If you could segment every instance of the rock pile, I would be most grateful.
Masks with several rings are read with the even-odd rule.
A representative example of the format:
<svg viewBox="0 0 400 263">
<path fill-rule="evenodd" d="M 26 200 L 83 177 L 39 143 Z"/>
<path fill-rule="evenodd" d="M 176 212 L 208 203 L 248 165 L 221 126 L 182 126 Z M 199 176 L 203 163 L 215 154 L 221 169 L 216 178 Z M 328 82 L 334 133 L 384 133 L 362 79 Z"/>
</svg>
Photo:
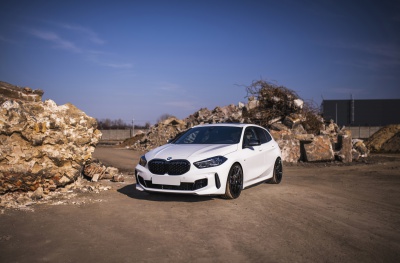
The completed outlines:
<svg viewBox="0 0 400 263">
<path fill-rule="evenodd" d="M 400 152 L 400 124 L 396 125 L 389 125 L 382 128 L 375 133 L 367 140 L 366 145 L 369 150 L 373 152 Z"/>
<path fill-rule="evenodd" d="M 91 178 L 92 183 L 93 182 L 97 182 L 98 180 L 105 179 L 109 179 L 114 182 L 121 182 L 125 181 L 123 175 L 119 174 L 119 170 L 117 168 L 113 167 L 107 167 L 100 162 L 98 161 L 94 161 L 89 163 L 84 167 L 83 174 L 87 177 Z"/>
<path fill-rule="evenodd" d="M 290 102 L 295 106 L 290 106 L 297 111 L 286 116 L 275 116 L 275 119 L 269 121 L 269 128 L 272 135 L 279 144 L 282 151 L 282 157 L 284 161 L 289 162 L 307 161 L 311 162 L 340 160 L 344 162 L 352 162 L 352 140 L 350 131 L 346 130 L 339 130 L 339 128 L 333 121 L 328 125 L 325 126 L 322 118 L 317 116 L 320 128 L 318 134 L 308 133 L 302 124 L 307 124 L 305 115 L 301 111 L 303 103 L 300 99 L 296 98 Z M 211 111 L 206 108 L 203 108 L 183 120 L 179 120 L 175 118 L 171 118 L 154 125 L 146 135 L 141 134 L 127 140 L 122 145 L 140 151 L 147 151 L 164 144 L 182 132 L 196 125 L 208 123 L 228 123 L 232 122 L 245 123 L 260 123 L 260 118 L 255 112 L 256 118 L 252 118 L 250 112 L 254 113 L 260 103 L 254 97 L 250 97 L 247 104 L 239 103 L 237 106 L 232 104 L 224 107 L 217 107 Z"/>
<path fill-rule="evenodd" d="M 40 101 L 43 91 L 17 87 L 4 82 L 0 82 L 0 194 L 19 190 L 26 191 L 34 191 L 41 188 L 44 192 L 54 191 L 57 187 L 65 185 L 75 181 L 81 173 L 84 166 L 89 160 L 101 136 L 95 119 L 88 116 L 71 104 L 57 106 L 53 100 Z"/>
</svg>

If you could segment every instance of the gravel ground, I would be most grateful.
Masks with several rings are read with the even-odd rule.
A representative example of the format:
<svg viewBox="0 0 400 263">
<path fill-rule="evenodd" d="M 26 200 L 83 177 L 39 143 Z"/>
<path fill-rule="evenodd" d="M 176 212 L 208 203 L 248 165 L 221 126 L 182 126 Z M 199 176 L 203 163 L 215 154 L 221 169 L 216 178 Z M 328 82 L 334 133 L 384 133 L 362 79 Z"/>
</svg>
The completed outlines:
<svg viewBox="0 0 400 263">
<path fill-rule="evenodd" d="M 208 197 L 143 193 L 135 190 L 133 172 L 141 153 L 128 150 L 108 147 L 98 147 L 93 155 L 104 163 L 121 169 L 125 177 L 125 182 L 115 183 L 103 180 L 93 189 L 103 189 L 103 191 L 78 191 L 73 189 L 53 201 L 34 205 L 26 209 L 1 209 L 0 220 L 0 262 L 400 262 L 400 155 L 375 155 L 363 161 L 346 165 L 334 163 L 284 165 L 284 179 L 280 185 L 260 184 L 245 190 L 237 200 L 226 200 L 215 197 Z"/>
</svg>

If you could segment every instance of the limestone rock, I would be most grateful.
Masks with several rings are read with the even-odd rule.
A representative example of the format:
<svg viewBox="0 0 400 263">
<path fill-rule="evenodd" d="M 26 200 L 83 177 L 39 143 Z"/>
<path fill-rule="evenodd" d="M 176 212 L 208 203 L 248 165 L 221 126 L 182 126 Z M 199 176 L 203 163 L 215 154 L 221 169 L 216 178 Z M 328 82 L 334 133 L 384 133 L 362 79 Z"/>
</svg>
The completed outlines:
<svg viewBox="0 0 400 263">
<path fill-rule="evenodd" d="M 300 160 L 301 154 L 300 148 L 300 144 L 299 140 L 293 139 L 289 139 L 291 140 L 278 140 L 278 144 L 281 150 L 282 160 L 286 162 L 295 163 L 296 163 Z"/>
<path fill-rule="evenodd" d="M 300 99 L 295 99 L 293 102 L 295 106 L 296 107 L 300 109 L 302 109 L 304 104 L 304 101 Z"/>
<path fill-rule="evenodd" d="M 67 104 L 59 106 L 52 100 L 41 101 L 42 91 L 32 90 L 27 88 L 23 89 L 0 81 L 0 194 L 5 192 L 21 190 L 26 191 L 33 191 L 43 186 L 51 180 L 53 185 L 62 186 L 72 182 L 78 177 L 84 164 L 89 160 L 101 136 L 95 119 L 88 116 L 71 104 Z"/>
<path fill-rule="evenodd" d="M 369 151 L 365 144 L 364 144 L 363 140 L 357 139 L 353 139 L 353 141 L 352 142 L 354 151 L 356 151 L 359 155 L 359 157 L 367 157 L 369 155 Z"/>
<path fill-rule="evenodd" d="M 119 169 L 114 167 L 107 167 L 105 173 L 106 174 L 102 177 L 105 179 L 111 179 L 115 176 L 118 175 L 119 171 Z"/>
<path fill-rule="evenodd" d="M 97 182 L 99 179 L 100 175 L 98 174 L 94 174 L 91 180 L 93 182 Z"/>
<path fill-rule="evenodd" d="M 313 141 L 315 136 L 312 134 L 296 134 L 295 133 L 294 138 L 300 141 L 311 141 L 309 142 Z"/>
<path fill-rule="evenodd" d="M 272 123 L 271 126 L 271 130 L 278 131 L 286 131 L 290 129 L 285 125 L 280 122 L 274 122 L 276 123 Z"/>
<path fill-rule="evenodd" d="M 279 130 L 281 131 L 270 130 L 270 132 L 274 140 L 278 141 L 283 139 L 284 140 L 288 140 L 293 138 L 291 130 Z"/>
<path fill-rule="evenodd" d="M 88 177 L 91 178 L 97 176 L 97 178 L 101 178 L 105 173 L 106 169 L 106 167 L 100 163 L 96 162 L 93 162 L 86 164 L 83 170 L 83 174 Z"/>
<path fill-rule="evenodd" d="M 288 127 L 291 129 L 296 125 L 300 124 L 302 120 L 301 116 L 298 114 L 292 113 L 284 118 L 283 123 Z"/>
<path fill-rule="evenodd" d="M 341 162 L 347 163 L 352 162 L 352 138 L 351 131 L 346 129 L 341 131 L 340 132 L 338 136 L 339 151 L 337 151 L 336 155 Z"/>
<path fill-rule="evenodd" d="M 43 198 L 44 192 L 42 187 L 38 187 L 33 193 L 31 197 L 33 200 L 37 200 Z"/>
<path fill-rule="evenodd" d="M 258 100 L 253 97 L 249 97 L 248 102 L 247 106 L 246 104 L 246 109 L 248 110 L 252 110 L 256 108 L 259 104 Z"/>
<path fill-rule="evenodd" d="M 41 90 L 32 90 L 31 88 L 27 87 L 21 88 L 10 84 L 5 82 L 0 81 L 0 93 L 1 95 L 10 99 L 14 99 L 33 102 L 38 102 L 42 100 L 42 96 L 44 92 Z"/>
<path fill-rule="evenodd" d="M 113 175 L 112 179 L 110 180 L 113 182 L 124 182 L 124 176 L 120 174 L 116 174 L 118 175 Z"/>
<path fill-rule="evenodd" d="M 315 136 L 313 141 L 308 143 L 304 143 L 302 144 L 303 148 L 305 161 L 313 162 L 320 161 L 333 161 L 334 159 L 334 154 L 331 142 L 329 138 L 329 136 L 323 135 L 318 135 L 320 136 Z"/>
<path fill-rule="evenodd" d="M 92 179 L 90 180 L 96 182 L 99 180 L 104 179 L 112 179 L 114 175 L 115 177 L 119 172 L 118 168 L 112 167 L 107 167 L 100 162 L 98 161 L 94 161 L 92 162 L 91 162 L 86 165 L 85 166 L 83 170 L 83 174 L 88 177 Z"/>
</svg>

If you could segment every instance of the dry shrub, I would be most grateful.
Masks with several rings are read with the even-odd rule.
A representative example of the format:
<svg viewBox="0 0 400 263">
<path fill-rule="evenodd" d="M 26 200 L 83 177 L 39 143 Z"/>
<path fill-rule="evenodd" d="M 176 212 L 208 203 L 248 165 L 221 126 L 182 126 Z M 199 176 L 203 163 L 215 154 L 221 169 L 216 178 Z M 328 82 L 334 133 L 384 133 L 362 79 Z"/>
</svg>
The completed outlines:
<svg viewBox="0 0 400 263">
<path fill-rule="evenodd" d="M 247 96 L 250 101 L 252 97 L 258 101 L 258 105 L 254 108 L 244 113 L 246 118 L 247 116 L 253 122 L 268 128 L 274 121 L 282 121 L 287 116 L 294 114 L 299 114 L 303 116 L 302 124 L 308 133 L 318 134 L 322 126 L 321 118 L 318 113 L 318 107 L 317 107 L 310 103 L 305 102 L 300 98 L 296 92 L 280 85 L 263 80 L 253 81 L 252 85 L 246 86 Z M 299 107 L 295 102 L 296 98 L 304 102 L 303 107 Z"/>
<path fill-rule="evenodd" d="M 323 122 L 323 118 L 321 116 L 319 112 L 319 108 L 313 104 L 311 103 L 305 102 L 302 111 L 302 115 L 306 118 L 302 122 L 303 127 L 304 127 L 307 132 L 307 133 L 314 134 L 318 135 L 322 129 Z"/>
</svg>

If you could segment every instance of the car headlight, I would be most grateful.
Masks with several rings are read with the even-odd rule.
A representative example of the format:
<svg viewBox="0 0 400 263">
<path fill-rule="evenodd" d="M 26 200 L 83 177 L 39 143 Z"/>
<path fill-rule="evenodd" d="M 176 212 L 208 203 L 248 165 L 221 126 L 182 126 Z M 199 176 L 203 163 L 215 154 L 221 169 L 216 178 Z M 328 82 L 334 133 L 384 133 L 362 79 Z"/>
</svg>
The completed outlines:
<svg viewBox="0 0 400 263">
<path fill-rule="evenodd" d="M 144 167 L 145 167 L 147 163 L 147 161 L 144 155 L 140 157 L 139 164 Z"/>
<path fill-rule="evenodd" d="M 193 163 L 196 167 L 200 169 L 212 167 L 218 166 L 224 163 L 224 162 L 228 159 L 222 156 L 216 156 L 214 157 L 199 161 Z"/>
</svg>

